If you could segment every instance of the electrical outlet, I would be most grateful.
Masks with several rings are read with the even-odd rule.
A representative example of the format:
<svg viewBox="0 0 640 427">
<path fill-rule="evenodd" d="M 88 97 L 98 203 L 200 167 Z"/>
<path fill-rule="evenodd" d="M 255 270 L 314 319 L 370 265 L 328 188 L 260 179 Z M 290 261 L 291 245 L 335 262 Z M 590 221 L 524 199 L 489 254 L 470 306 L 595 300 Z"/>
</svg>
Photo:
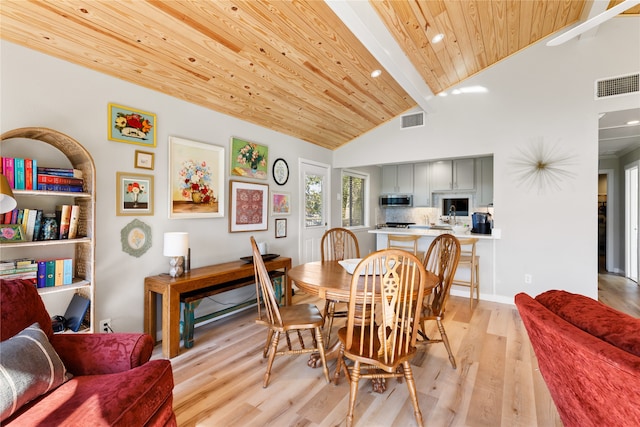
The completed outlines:
<svg viewBox="0 0 640 427">
<path fill-rule="evenodd" d="M 524 279 L 524 283 L 527 284 L 532 284 L 532 275 L 530 274 L 525 274 Z"/>
<path fill-rule="evenodd" d="M 112 332 L 111 325 L 111 319 L 104 319 L 99 322 L 100 328 L 98 332 L 100 332 L 107 333 Z"/>
</svg>

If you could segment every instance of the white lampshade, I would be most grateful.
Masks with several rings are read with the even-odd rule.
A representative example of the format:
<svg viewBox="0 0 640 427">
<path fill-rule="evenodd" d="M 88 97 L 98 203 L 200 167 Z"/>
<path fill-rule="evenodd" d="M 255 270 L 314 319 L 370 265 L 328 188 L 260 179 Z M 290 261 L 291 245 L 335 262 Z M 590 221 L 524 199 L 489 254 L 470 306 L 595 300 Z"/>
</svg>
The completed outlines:
<svg viewBox="0 0 640 427">
<path fill-rule="evenodd" d="M 189 236 L 187 232 L 168 232 L 164 234 L 164 242 L 163 255 L 171 257 L 186 256 L 188 252 L 189 244 Z"/>
<path fill-rule="evenodd" d="M 0 173 L 0 191 L 1 189 L 0 198 L 0 213 L 5 213 L 11 211 L 18 205 L 15 199 L 11 188 L 6 177 Z"/>
</svg>

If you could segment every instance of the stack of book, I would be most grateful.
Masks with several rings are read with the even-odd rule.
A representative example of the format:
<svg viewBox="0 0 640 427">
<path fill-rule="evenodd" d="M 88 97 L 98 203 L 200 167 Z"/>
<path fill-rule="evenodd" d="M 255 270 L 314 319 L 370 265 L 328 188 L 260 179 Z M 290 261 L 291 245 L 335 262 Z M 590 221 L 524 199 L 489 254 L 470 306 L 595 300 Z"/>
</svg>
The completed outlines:
<svg viewBox="0 0 640 427">
<path fill-rule="evenodd" d="M 58 259 L 40 260 L 36 261 L 37 265 L 36 285 L 39 288 L 68 285 L 72 283 L 73 273 L 73 262 L 71 258 L 62 258 Z"/>
<path fill-rule="evenodd" d="M 33 159 L 20 158 L 2 157 L 0 164 L 2 168 L 2 174 L 6 176 L 8 182 L 11 188 L 19 190 L 30 190 L 37 189 L 37 161 Z"/>
<path fill-rule="evenodd" d="M 79 214 L 80 213 L 78 205 L 56 205 L 56 218 L 58 223 L 59 239 L 73 239 L 77 237 Z"/>
<path fill-rule="evenodd" d="M 27 280 L 33 283 L 34 285 L 37 284 L 37 276 L 38 264 L 34 259 L 26 258 L 19 258 L 17 259 L 0 260 L 0 279 L 6 280 L 17 279 Z"/>
<path fill-rule="evenodd" d="M 39 209 L 17 209 L 17 208 L 0 216 L 0 224 L 18 224 L 22 225 L 23 236 L 25 241 L 32 241 L 43 240 L 42 230 L 43 218 L 43 211 Z M 58 205 L 56 208 L 56 218 L 58 225 L 58 234 L 57 239 L 73 239 L 77 237 L 80 209 L 79 205 Z"/>
<path fill-rule="evenodd" d="M 83 192 L 83 179 L 81 170 L 69 168 L 57 168 L 37 167 L 37 190 L 73 192 Z"/>
</svg>

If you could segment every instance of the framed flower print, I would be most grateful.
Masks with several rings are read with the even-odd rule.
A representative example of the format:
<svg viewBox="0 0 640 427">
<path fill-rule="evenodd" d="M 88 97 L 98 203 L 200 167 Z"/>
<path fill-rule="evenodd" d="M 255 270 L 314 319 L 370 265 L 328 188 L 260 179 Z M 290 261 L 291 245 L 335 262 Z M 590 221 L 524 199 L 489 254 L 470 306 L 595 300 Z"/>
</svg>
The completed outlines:
<svg viewBox="0 0 640 427">
<path fill-rule="evenodd" d="M 148 175 L 132 173 L 116 172 L 116 215 L 121 216 L 128 216 L 153 215 L 154 208 L 153 204 L 154 180 L 152 175 Z"/>
<path fill-rule="evenodd" d="M 151 113 L 116 104 L 110 103 L 108 106 L 108 139 L 113 141 L 141 145 L 149 147 L 156 147 L 156 115 Z"/>
<path fill-rule="evenodd" d="M 225 190 L 224 186 L 225 164 L 225 151 L 224 147 L 204 143 L 171 136 L 169 140 L 169 218 L 175 219 L 186 218 L 209 218 L 224 217 Z"/>
<path fill-rule="evenodd" d="M 243 140 L 239 138 L 231 137 L 231 175 L 239 176 L 249 178 L 255 178 L 265 180 L 267 179 L 268 163 L 268 147 L 263 145 Z"/>
</svg>

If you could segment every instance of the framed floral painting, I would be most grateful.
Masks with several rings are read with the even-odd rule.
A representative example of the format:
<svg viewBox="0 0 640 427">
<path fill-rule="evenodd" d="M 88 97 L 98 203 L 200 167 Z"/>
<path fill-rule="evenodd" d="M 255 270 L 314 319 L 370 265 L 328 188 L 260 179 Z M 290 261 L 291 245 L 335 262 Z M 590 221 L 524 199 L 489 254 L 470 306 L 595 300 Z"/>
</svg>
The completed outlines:
<svg viewBox="0 0 640 427">
<path fill-rule="evenodd" d="M 230 181 L 230 212 L 229 231 L 232 232 L 267 230 L 268 202 L 268 193 L 269 189 L 268 185 L 247 182 L 235 181 Z"/>
<path fill-rule="evenodd" d="M 266 180 L 268 168 L 268 147 L 237 138 L 231 137 L 231 175 L 240 176 L 250 178 L 254 178 Z"/>
<path fill-rule="evenodd" d="M 169 140 L 169 218 L 175 219 L 186 218 L 207 218 L 224 217 L 224 204 L 225 196 L 224 183 L 225 161 L 225 151 L 224 147 L 209 144 L 171 136 Z"/>
<path fill-rule="evenodd" d="M 121 216 L 130 216 L 153 215 L 153 176 L 149 175 L 120 172 L 116 172 L 116 215 Z"/>
<path fill-rule="evenodd" d="M 290 211 L 291 204 L 290 197 L 291 199 L 290 193 L 286 192 L 271 192 L 271 211 L 272 215 L 286 215 L 290 214 L 291 210 Z"/>
<path fill-rule="evenodd" d="M 156 115 L 151 113 L 116 104 L 110 103 L 108 106 L 108 139 L 114 141 L 142 145 L 150 147 L 156 147 Z"/>
</svg>

